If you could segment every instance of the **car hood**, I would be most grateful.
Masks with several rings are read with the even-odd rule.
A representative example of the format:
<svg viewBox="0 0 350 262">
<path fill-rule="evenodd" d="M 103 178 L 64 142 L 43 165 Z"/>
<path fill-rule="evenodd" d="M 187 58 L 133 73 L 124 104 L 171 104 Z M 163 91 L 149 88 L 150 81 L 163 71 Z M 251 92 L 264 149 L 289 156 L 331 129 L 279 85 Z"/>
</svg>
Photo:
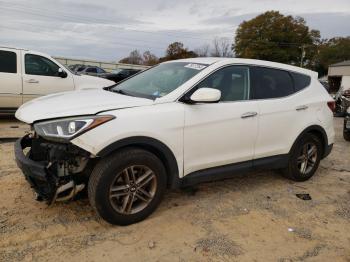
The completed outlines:
<svg viewBox="0 0 350 262">
<path fill-rule="evenodd" d="M 110 86 L 115 84 L 115 82 L 101 77 L 98 77 L 86 75 L 74 75 L 74 81 L 76 89 L 76 90 L 91 89 L 97 89 Z"/>
<path fill-rule="evenodd" d="M 82 115 L 91 115 L 103 111 L 126 108 L 150 105 L 154 104 L 153 100 L 129 96 L 111 92 L 101 89 L 90 89 L 86 90 L 63 92 L 41 97 L 30 101 L 22 105 L 16 112 L 15 116 L 18 119 L 29 124 L 39 120 Z"/>
</svg>

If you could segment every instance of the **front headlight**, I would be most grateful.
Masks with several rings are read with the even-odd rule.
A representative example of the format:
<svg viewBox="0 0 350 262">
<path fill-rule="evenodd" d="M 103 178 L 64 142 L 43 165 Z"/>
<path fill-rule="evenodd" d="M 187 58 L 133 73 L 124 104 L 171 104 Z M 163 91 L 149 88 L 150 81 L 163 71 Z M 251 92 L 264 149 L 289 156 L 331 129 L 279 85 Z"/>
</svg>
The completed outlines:
<svg viewBox="0 0 350 262">
<path fill-rule="evenodd" d="M 104 115 L 102 116 L 91 116 L 71 118 L 60 119 L 41 122 L 34 124 L 34 128 L 37 134 L 42 137 L 55 140 L 64 141 L 70 140 L 85 132 L 94 128 L 115 118 L 114 116 L 108 115 Z"/>
</svg>

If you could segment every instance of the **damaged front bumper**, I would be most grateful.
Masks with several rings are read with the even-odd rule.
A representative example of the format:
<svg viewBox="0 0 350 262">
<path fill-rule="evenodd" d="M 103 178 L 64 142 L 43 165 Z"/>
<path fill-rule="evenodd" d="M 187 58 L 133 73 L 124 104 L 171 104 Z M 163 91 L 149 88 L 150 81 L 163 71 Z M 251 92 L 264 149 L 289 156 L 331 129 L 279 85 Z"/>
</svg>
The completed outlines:
<svg viewBox="0 0 350 262">
<path fill-rule="evenodd" d="M 83 171 L 86 171 L 89 157 L 88 153 L 70 144 L 57 144 L 49 142 L 39 138 L 35 138 L 31 135 L 27 135 L 17 140 L 14 147 L 17 166 L 21 169 L 26 179 L 37 194 L 37 200 L 44 200 L 49 204 L 59 201 L 67 200 L 72 198 L 85 187 L 86 182 L 86 178 Z M 23 151 L 29 149 L 27 153 Z"/>
</svg>

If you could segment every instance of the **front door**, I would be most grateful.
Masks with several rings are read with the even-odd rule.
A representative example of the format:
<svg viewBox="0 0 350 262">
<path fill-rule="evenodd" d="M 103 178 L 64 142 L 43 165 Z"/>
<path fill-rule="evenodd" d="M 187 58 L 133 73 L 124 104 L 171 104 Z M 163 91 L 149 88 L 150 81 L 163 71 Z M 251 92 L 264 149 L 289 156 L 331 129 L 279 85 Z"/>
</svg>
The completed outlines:
<svg viewBox="0 0 350 262">
<path fill-rule="evenodd" d="M 37 97 L 54 93 L 66 91 L 70 91 L 74 90 L 74 84 L 72 75 L 68 73 L 67 77 L 65 78 L 58 76 L 58 70 L 60 67 L 50 59 L 39 55 L 27 53 L 24 57 L 23 90 L 23 103 L 29 100 Z M 68 69 L 61 68 L 66 71 Z"/>
<path fill-rule="evenodd" d="M 195 89 L 206 87 L 215 88 L 221 90 L 221 100 L 217 103 L 203 103 L 191 105 L 185 105 L 184 149 L 184 175 L 200 170 L 208 168 L 252 160 L 254 155 L 254 146 L 256 141 L 258 128 L 258 116 L 259 110 L 256 102 L 249 100 L 250 93 L 249 68 L 245 66 L 228 66 L 213 73 L 203 81 L 196 86 Z"/>
</svg>

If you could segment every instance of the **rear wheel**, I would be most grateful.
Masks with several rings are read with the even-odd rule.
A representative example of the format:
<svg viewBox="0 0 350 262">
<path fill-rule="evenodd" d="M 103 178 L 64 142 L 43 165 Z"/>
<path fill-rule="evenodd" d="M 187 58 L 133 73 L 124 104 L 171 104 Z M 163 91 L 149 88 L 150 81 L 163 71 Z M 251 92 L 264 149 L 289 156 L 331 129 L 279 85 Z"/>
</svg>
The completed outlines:
<svg viewBox="0 0 350 262">
<path fill-rule="evenodd" d="M 143 220 L 153 212 L 160 203 L 166 187 L 166 174 L 164 166 L 158 158 L 150 152 L 140 149 L 125 149 L 110 156 L 98 163 L 91 175 L 89 182 L 89 199 L 92 206 L 103 219 L 112 224 L 127 225 Z"/>
<path fill-rule="evenodd" d="M 350 141 L 350 130 L 348 129 L 347 128 L 347 124 L 350 120 L 349 117 L 346 117 L 344 120 L 343 136 L 346 141 Z"/>
<path fill-rule="evenodd" d="M 345 132 L 344 130 L 343 135 L 343 136 L 346 141 L 350 141 L 350 132 Z"/>
<path fill-rule="evenodd" d="M 317 137 L 310 134 L 307 134 L 299 140 L 295 145 L 292 150 L 289 161 L 288 166 L 283 172 L 285 176 L 293 180 L 298 181 L 305 181 L 312 177 L 316 171 L 319 165 L 320 160 L 322 155 L 322 147 L 321 143 Z"/>
</svg>

